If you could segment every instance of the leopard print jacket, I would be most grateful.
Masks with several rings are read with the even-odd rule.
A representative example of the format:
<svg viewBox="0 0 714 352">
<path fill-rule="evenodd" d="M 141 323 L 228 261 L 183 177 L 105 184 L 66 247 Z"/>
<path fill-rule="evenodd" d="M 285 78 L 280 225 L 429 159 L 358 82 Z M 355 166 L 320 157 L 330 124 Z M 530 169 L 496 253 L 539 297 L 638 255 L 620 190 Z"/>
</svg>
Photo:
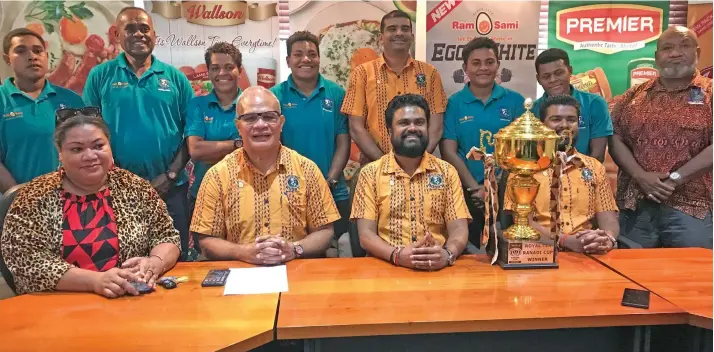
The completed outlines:
<svg viewBox="0 0 714 352">
<path fill-rule="evenodd" d="M 61 277 L 74 266 L 63 260 L 61 254 L 63 211 L 62 212 L 61 184 L 62 178 L 58 172 L 53 172 L 34 179 L 21 188 L 7 213 L 0 242 L 3 257 L 9 270 L 13 274 L 18 294 L 54 290 Z M 116 218 L 120 251 L 120 263 L 132 257 L 149 255 L 152 248 L 163 243 L 171 243 L 180 248 L 179 233 L 174 227 L 165 204 L 148 182 L 130 172 L 116 167 L 108 173 L 108 184 L 113 200 L 112 205 Z"/>
</svg>

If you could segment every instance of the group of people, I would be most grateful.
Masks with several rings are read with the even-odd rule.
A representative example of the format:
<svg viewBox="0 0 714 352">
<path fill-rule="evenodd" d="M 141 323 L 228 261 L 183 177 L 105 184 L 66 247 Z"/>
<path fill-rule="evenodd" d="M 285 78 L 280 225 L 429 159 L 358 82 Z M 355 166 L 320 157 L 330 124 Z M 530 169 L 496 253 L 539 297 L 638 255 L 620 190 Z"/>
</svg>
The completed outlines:
<svg viewBox="0 0 714 352">
<path fill-rule="evenodd" d="M 495 82 L 500 63 L 499 44 L 486 37 L 475 38 L 463 48 L 463 68 L 469 80 L 462 90 L 447 98 L 437 69 L 410 56 L 414 28 L 407 14 L 397 10 L 384 15 L 380 26 L 383 55 L 352 70 L 346 91 L 320 74 L 319 38 L 307 31 L 295 32 L 287 41 L 289 78 L 269 90 L 258 86 L 241 91 L 238 86 L 242 64 L 241 52 L 229 43 L 217 43 L 206 50 L 205 59 L 213 92 L 196 98 L 184 73 L 152 56 L 156 36 L 150 15 L 141 8 L 127 7 L 116 17 L 117 39 L 124 52 L 91 70 L 82 97 L 46 81 L 48 60 L 42 36 L 20 27 L 3 38 L 4 59 L 15 73 L 0 88 L 0 192 L 23 183 L 5 219 L 0 246 L 18 293 L 52 290 L 87 291 L 110 297 L 137 293 L 131 282 L 142 281 L 152 284 L 179 260 L 195 260 L 194 246 L 208 260 L 238 260 L 260 265 L 282 264 L 296 258 L 322 257 L 331 243 L 350 230 L 368 254 L 406 268 L 435 271 L 453 264 L 470 244 L 478 246 L 484 224 L 484 166 L 465 155 L 479 143 L 480 129 L 496 133 L 524 113 L 524 96 Z M 615 101 L 611 110 L 603 97 L 576 89 L 568 82 L 573 72 L 566 52 L 548 48 L 535 59 L 536 77 L 546 93 L 534 103 L 533 113 L 564 138 L 558 147 L 568 155 L 560 180 L 561 228 L 558 244 L 562 250 L 602 254 L 616 247 L 620 233 L 647 247 L 712 246 L 712 83 L 695 69 L 699 53 L 696 36 L 689 28 L 669 27 L 658 40 L 655 58 L 661 77 L 631 89 Z M 540 184 L 530 224 L 544 234 L 550 234 L 552 169 L 535 175 Z M 351 139 L 360 147 L 362 167 L 351 190 L 342 175 L 349 157 Z M 620 168 L 617 195 L 613 195 L 603 164 L 607 147 Z M 190 190 L 185 165 L 193 161 L 195 180 Z M 505 211 L 514 207 L 507 196 L 502 200 Z M 443 160 L 432 154 L 438 147 Z"/>
</svg>

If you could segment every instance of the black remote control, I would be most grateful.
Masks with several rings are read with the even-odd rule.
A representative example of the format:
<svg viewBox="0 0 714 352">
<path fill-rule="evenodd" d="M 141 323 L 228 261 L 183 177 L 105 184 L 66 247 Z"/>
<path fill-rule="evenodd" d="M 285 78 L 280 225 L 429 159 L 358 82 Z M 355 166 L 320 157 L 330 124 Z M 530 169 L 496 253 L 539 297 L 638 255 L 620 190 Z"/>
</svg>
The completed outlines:
<svg viewBox="0 0 714 352">
<path fill-rule="evenodd" d="M 209 287 L 224 286 L 229 275 L 230 271 L 229 269 L 214 269 L 209 271 L 207 275 L 204 279 L 201 285 L 204 287 Z"/>
</svg>

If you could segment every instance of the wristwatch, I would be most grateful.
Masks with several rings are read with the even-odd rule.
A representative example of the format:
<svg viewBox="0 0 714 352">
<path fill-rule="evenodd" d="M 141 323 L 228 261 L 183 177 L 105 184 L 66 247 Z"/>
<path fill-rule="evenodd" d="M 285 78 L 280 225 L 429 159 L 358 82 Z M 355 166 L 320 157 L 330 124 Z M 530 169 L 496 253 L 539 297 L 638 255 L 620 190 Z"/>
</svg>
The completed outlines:
<svg viewBox="0 0 714 352">
<path fill-rule="evenodd" d="M 617 244 L 617 240 L 611 235 L 607 232 L 605 232 L 605 235 L 611 240 L 612 244 L 612 249 L 616 249 L 618 245 Z"/>
<path fill-rule="evenodd" d="M 293 243 L 295 258 L 300 258 L 302 257 L 304 253 L 304 249 L 302 245 L 295 243 Z"/>
<path fill-rule="evenodd" d="M 177 173 L 173 171 L 169 170 L 170 171 L 165 172 L 166 177 L 171 181 L 176 181 L 177 177 Z"/>
<path fill-rule="evenodd" d="M 329 188 L 333 189 L 338 183 L 338 180 L 332 179 L 328 179 L 328 184 Z"/>
<path fill-rule="evenodd" d="M 235 140 L 234 138 L 234 147 L 235 149 L 239 149 L 243 144 L 242 140 L 240 138 L 236 138 Z"/>
<path fill-rule="evenodd" d="M 447 260 L 448 266 L 453 266 L 455 262 L 456 258 L 454 254 L 447 248 L 445 247 L 442 248 L 447 252 L 448 256 Z"/>
<path fill-rule="evenodd" d="M 669 174 L 669 179 L 673 181 L 674 181 L 674 183 L 678 185 L 681 179 L 681 175 L 677 172 L 673 172 Z"/>
</svg>

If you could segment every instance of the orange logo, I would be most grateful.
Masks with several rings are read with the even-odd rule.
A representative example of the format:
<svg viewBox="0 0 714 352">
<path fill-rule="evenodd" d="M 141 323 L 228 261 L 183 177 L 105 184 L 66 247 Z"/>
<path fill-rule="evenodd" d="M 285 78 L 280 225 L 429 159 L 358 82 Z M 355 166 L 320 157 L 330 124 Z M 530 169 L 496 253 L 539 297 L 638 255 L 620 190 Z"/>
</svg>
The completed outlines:
<svg viewBox="0 0 714 352">
<path fill-rule="evenodd" d="M 641 49 L 648 43 L 657 39 L 662 32 L 663 22 L 663 9 L 639 5 L 614 4 L 612 5 L 594 5 L 582 6 L 556 12 L 556 36 L 558 40 L 574 45 L 574 50 L 589 50 L 605 54 L 611 54 L 622 51 Z"/>
</svg>

